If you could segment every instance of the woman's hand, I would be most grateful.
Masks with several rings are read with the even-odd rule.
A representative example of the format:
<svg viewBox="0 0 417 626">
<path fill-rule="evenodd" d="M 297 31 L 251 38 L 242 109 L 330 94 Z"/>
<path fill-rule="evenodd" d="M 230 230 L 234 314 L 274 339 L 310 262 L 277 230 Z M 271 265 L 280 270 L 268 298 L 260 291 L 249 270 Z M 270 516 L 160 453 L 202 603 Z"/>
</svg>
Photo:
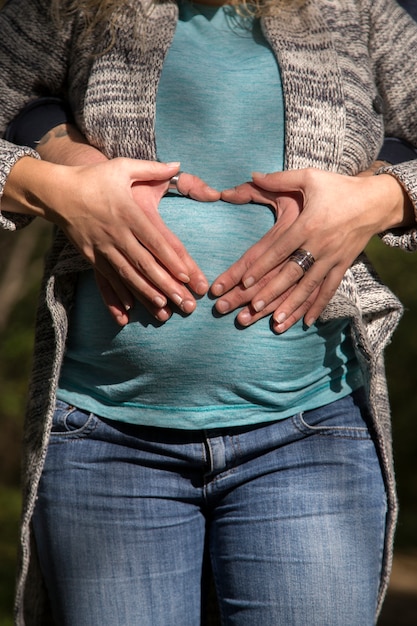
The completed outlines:
<svg viewBox="0 0 417 626">
<path fill-rule="evenodd" d="M 271 193 L 257 186 L 253 183 L 245 183 L 234 188 L 222 191 L 222 200 L 236 204 L 246 204 L 250 202 L 270 205 L 276 215 L 276 222 L 273 228 L 244 254 L 240 259 L 214 281 L 210 289 L 213 296 L 222 296 L 215 302 L 215 309 L 223 315 L 244 306 L 237 316 L 237 321 L 243 326 L 247 326 L 273 312 L 278 306 L 289 294 L 293 290 L 292 286 L 278 298 L 272 301 L 260 312 L 255 311 L 250 303 L 257 293 L 279 274 L 283 263 L 279 264 L 268 272 L 250 287 L 245 287 L 242 282 L 242 278 L 248 270 L 271 246 L 273 237 L 284 236 L 288 229 L 298 217 L 302 208 L 301 195 L 296 193 L 281 194 L 278 199 L 275 193 Z"/>
<path fill-rule="evenodd" d="M 158 213 L 159 202 L 168 189 L 172 175 L 177 173 L 179 165 L 124 159 L 115 159 L 92 166 L 75 167 L 69 178 L 68 196 L 73 198 L 71 205 L 55 214 L 54 220 L 63 230 L 95 268 L 99 275 L 98 282 L 109 307 L 120 323 L 119 301 L 111 301 L 113 292 L 127 311 L 132 305 L 131 294 L 144 303 L 159 321 L 166 321 L 171 315 L 171 302 L 189 315 L 195 308 L 196 302 L 191 292 L 202 295 L 208 290 L 208 284 L 206 278 L 179 240 L 167 227 Z M 193 191 L 195 197 L 200 197 L 205 184 L 188 174 L 181 174 L 181 179 L 189 179 L 187 187 Z"/>
<path fill-rule="evenodd" d="M 283 224 L 281 215 L 271 230 L 236 263 L 213 282 L 211 292 L 220 298 L 215 305 L 219 312 L 227 312 L 244 303 L 251 303 L 238 314 L 237 321 L 246 326 L 273 312 L 273 327 L 276 332 L 283 332 L 304 316 L 307 325 L 314 323 L 337 289 L 346 270 L 363 250 L 373 235 L 393 227 L 406 226 L 415 223 L 410 201 L 396 179 L 388 175 L 350 177 L 313 169 L 253 175 L 254 186 L 245 186 L 224 193 L 223 198 L 238 203 L 244 189 L 247 194 L 246 200 L 262 201 L 275 207 L 278 215 L 292 204 L 292 217 Z M 288 258 L 298 249 L 308 250 L 315 259 L 314 265 L 304 274 L 300 266 Z"/>
<path fill-rule="evenodd" d="M 120 158 L 82 166 L 61 166 L 25 157 L 16 163 L 9 176 L 1 206 L 6 210 L 42 216 L 62 228 L 69 238 L 96 270 L 100 287 L 110 311 L 121 325 L 128 322 L 127 310 L 132 306 L 132 295 L 145 304 L 158 320 L 165 321 L 171 316 L 171 302 L 187 313 L 191 313 L 197 305 L 192 292 L 202 296 L 209 289 L 206 278 L 175 235 L 169 231 L 159 216 L 158 205 L 161 198 L 168 190 L 171 177 L 178 172 L 179 163 L 169 164 Z M 178 188 L 202 199 L 218 198 L 220 194 L 209 188 L 199 179 L 188 174 L 181 174 Z"/>
<path fill-rule="evenodd" d="M 45 161 L 79 167 L 53 169 L 45 187 L 56 192 L 56 198 L 42 199 L 40 212 L 32 207 L 17 206 L 15 193 L 13 210 L 35 212 L 61 226 L 73 243 L 92 264 L 102 296 L 113 317 L 122 325 L 128 323 L 128 312 L 137 297 L 159 321 L 166 321 L 171 315 L 171 302 L 187 313 L 193 312 L 196 302 L 190 291 L 202 296 L 208 289 L 207 280 L 176 236 L 166 227 L 158 212 L 159 200 L 169 190 L 171 177 L 178 173 L 178 164 L 165 164 L 123 159 L 108 161 L 104 155 L 87 144 L 83 136 L 72 125 L 64 124 L 51 130 L 40 142 L 37 150 Z M 197 177 L 182 172 L 176 187 L 183 194 L 201 201 L 211 201 L 221 196 Z M 25 164 L 27 172 L 37 172 L 41 166 L 40 181 L 48 164 L 41 165 L 33 159 L 22 159 L 25 163 L 15 165 L 6 187 L 6 205 L 12 203 L 13 181 L 20 181 L 18 172 Z M 21 197 L 26 192 L 21 189 Z"/>
<path fill-rule="evenodd" d="M 134 299 L 141 301 L 150 313 L 160 322 L 166 322 L 172 314 L 172 303 L 188 314 L 195 310 L 196 302 L 190 291 L 202 296 L 208 291 L 208 283 L 206 278 L 178 238 L 166 225 L 158 211 L 159 203 L 163 195 L 174 186 L 170 184 L 170 180 L 137 181 L 132 184 L 132 197 L 136 204 L 135 214 L 140 210 L 148 220 L 137 239 L 142 245 L 141 258 L 149 264 L 145 267 L 135 266 L 133 275 L 129 276 L 132 272 L 129 266 L 95 265 L 96 280 L 103 298 L 110 312 L 119 324 L 123 325 L 128 322 L 128 312 L 134 305 Z M 174 188 L 182 194 L 203 202 L 217 200 L 221 195 L 197 177 L 188 173 L 182 172 Z M 183 284 L 179 275 L 174 274 L 170 259 L 165 256 L 165 271 L 161 266 L 164 262 L 162 255 L 168 253 L 168 245 L 186 266 L 186 274 L 182 273 Z M 148 241 L 153 235 L 149 229 L 150 225 L 159 232 L 160 238 L 153 252 Z M 151 162 L 136 162 L 145 165 Z"/>
</svg>

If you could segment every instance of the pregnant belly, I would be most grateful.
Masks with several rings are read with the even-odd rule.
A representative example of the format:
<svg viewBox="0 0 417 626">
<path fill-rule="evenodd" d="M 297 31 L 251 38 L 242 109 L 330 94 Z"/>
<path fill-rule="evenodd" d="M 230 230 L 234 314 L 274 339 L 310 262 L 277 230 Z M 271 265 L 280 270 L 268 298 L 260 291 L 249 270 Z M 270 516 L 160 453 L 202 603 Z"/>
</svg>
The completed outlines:
<svg viewBox="0 0 417 626">
<path fill-rule="evenodd" d="M 235 405 L 247 402 L 261 403 L 266 406 L 278 407 L 285 395 L 295 393 L 311 384 L 311 373 L 317 363 L 323 363 L 326 342 L 315 326 L 305 331 L 300 324 L 281 336 L 273 335 L 268 317 L 245 330 L 235 325 L 235 315 L 217 316 L 213 309 L 213 300 L 206 296 L 199 300 L 196 311 L 188 317 L 175 313 L 167 323 L 158 325 L 141 305 L 137 304 L 132 312 L 130 324 L 121 329 L 111 319 L 96 288 L 92 271 L 80 276 L 75 308 L 71 320 L 69 342 L 60 386 L 86 391 L 109 402 L 126 402 L 144 406 L 149 405 L 194 407 L 198 406 Z M 273 214 L 268 208 L 254 205 L 236 206 L 222 203 L 202 204 L 180 198 L 166 198 L 161 206 L 161 213 L 168 226 L 179 236 L 210 282 L 236 260 L 273 225 Z M 337 332 L 340 341 L 340 327 Z"/>
</svg>

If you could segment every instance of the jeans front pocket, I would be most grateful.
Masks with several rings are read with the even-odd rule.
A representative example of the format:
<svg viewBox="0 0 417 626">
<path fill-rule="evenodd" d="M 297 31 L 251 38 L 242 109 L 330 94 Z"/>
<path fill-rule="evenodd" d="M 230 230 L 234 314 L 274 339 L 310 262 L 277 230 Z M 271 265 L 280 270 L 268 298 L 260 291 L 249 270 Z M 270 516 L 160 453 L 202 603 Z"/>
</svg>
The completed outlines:
<svg viewBox="0 0 417 626">
<path fill-rule="evenodd" d="M 293 417 L 293 422 L 298 429 L 305 434 L 309 435 L 313 434 L 325 436 L 341 437 L 352 439 L 371 439 L 371 433 L 368 422 L 369 414 L 365 396 L 363 389 L 359 389 L 351 394 L 326 406 L 300 413 Z"/>
<path fill-rule="evenodd" d="M 94 414 L 70 405 L 57 399 L 53 420 L 51 432 L 52 437 L 76 438 L 87 437 L 95 430 L 99 423 L 99 418 Z"/>
</svg>

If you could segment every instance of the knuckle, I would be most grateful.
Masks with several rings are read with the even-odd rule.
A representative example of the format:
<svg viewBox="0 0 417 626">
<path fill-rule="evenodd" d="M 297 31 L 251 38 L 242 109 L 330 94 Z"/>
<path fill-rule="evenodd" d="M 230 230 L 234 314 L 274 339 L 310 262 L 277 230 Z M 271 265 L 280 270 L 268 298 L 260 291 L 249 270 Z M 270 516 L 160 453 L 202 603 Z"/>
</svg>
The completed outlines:
<svg viewBox="0 0 417 626">
<path fill-rule="evenodd" d="M 287 265 L 288 278 L 293 282 L 299 281 L 302 277 L 303 276 L 303 272 L 301 268 L 299 267 L 297 263 L 292 262 Z"/>
<path fill-rule="evenodd" d="M 297 314 L 298 318 L 300 318 L 311 308 L 312 302 L 310 299 L 305 299 L 307 300 L 302 301 L 298 307 L 297 308 L 295 313 Z"/>
<path fill-rule="evenodd" d="M 127 263 L 125 264 L 121 264 L 118 268 L 118 273 L 120 277 L 124 280 L 128 280 L 130 277 L 130 268 L 128 264 Z"/>
<path fill-rule="evenodd" d="M 324 307 L 331 300 L 335 294 L 337 290 L 336 288 L 330 288 L 323 290 L 323 291 L 320 295 L 319 303 Z"/>
<path fill-rule="evenodd" d="M 271 283 L 270 279 L 266 276 L 265 275 L 259 279 L 258 282 L 258 288 L 260 289 L 262 289 Z"/>
<path fill-rule="evenodd" d="M 154 258 L 151 254 L 144 250 L 141 255 L 135 258 L 134 265 L 135 270 L 138 271 L 144 275 L 148 276 L 151 274 L 152 270 L 155 266 L 156 262 Z"/>
<path fill-rule="evenodd" d="M 312 276 L 309 276 L 308 273 L 304 276 L 303 285 L 310 295 L 313 292 L 320 286 L 321 282 L 320 280 Z"/>
<path fill-rule="evenodd" d="M 323 294 L 326 296 L 332 297 L 336 292 L 338 287 L 337 285 L 332 285 L 330 286 L 325 286 L 323 290 Z"/>
<path fill-rule="evenodd" d="M 186 249 L 183 244 L 179 241 L 174 241 L 172 245 L 172 248 L 175 253 L 178 257 L 180 259 L 184 261 L 190 259 L 190 258 Z"/>
<path fill-rule="evenodd" d="M 311 167 L 307 167 L 304 171 L 304 175 L 305 183 L 307 186 L 312 184 L 316 180 L 318 172 L 317 168 Z"/>
</svg>

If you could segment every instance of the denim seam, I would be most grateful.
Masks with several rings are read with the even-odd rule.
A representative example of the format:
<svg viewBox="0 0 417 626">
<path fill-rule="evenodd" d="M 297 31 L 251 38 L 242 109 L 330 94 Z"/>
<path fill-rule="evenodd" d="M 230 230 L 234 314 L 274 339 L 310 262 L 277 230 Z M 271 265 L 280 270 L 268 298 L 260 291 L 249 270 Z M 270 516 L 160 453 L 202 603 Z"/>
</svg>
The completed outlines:
<svg viewBox="0 0 417 626">
<path fill-rule="evenodd" d="M 225 619 L 226 617 L 222 603 L 220 599 L 220 592 L 219 577 L 215 561 L 215 559 L 211 558 L 211 567 L 213 580 L 217 598 L 217 604 L 220 620 L 222 626 L 225 624 Z"/>
<path fill-rule="evenodd" d="M 97 429 L 99 425 L 99 421 L 97 416 L 93 413 L 89 412 L 86 422 L 81 427 L 77 429 L 57 432 L 51 431 L 51 437 L 56 438 L 68 439 L 69 438 L 78 439 L 85 438 Z M 66 413 L 63 422 L 66 424 L 67 419 L 72 413 L 80 410 L 75 407 L 71 406 Z"/>
<path fill-rule="evenodd" d="M 362 427 L 345 427 L 341 426 L 329 427 L 322 427 L 310 426 L 303 418 L 303 413 L 301 412 L 291 417 L 292 422 L 299 432 L 318 435 L 328 437 L 334 437 L 361 440 L 370 440 L 371 438 L 368 428 Z"/>
</svg>

